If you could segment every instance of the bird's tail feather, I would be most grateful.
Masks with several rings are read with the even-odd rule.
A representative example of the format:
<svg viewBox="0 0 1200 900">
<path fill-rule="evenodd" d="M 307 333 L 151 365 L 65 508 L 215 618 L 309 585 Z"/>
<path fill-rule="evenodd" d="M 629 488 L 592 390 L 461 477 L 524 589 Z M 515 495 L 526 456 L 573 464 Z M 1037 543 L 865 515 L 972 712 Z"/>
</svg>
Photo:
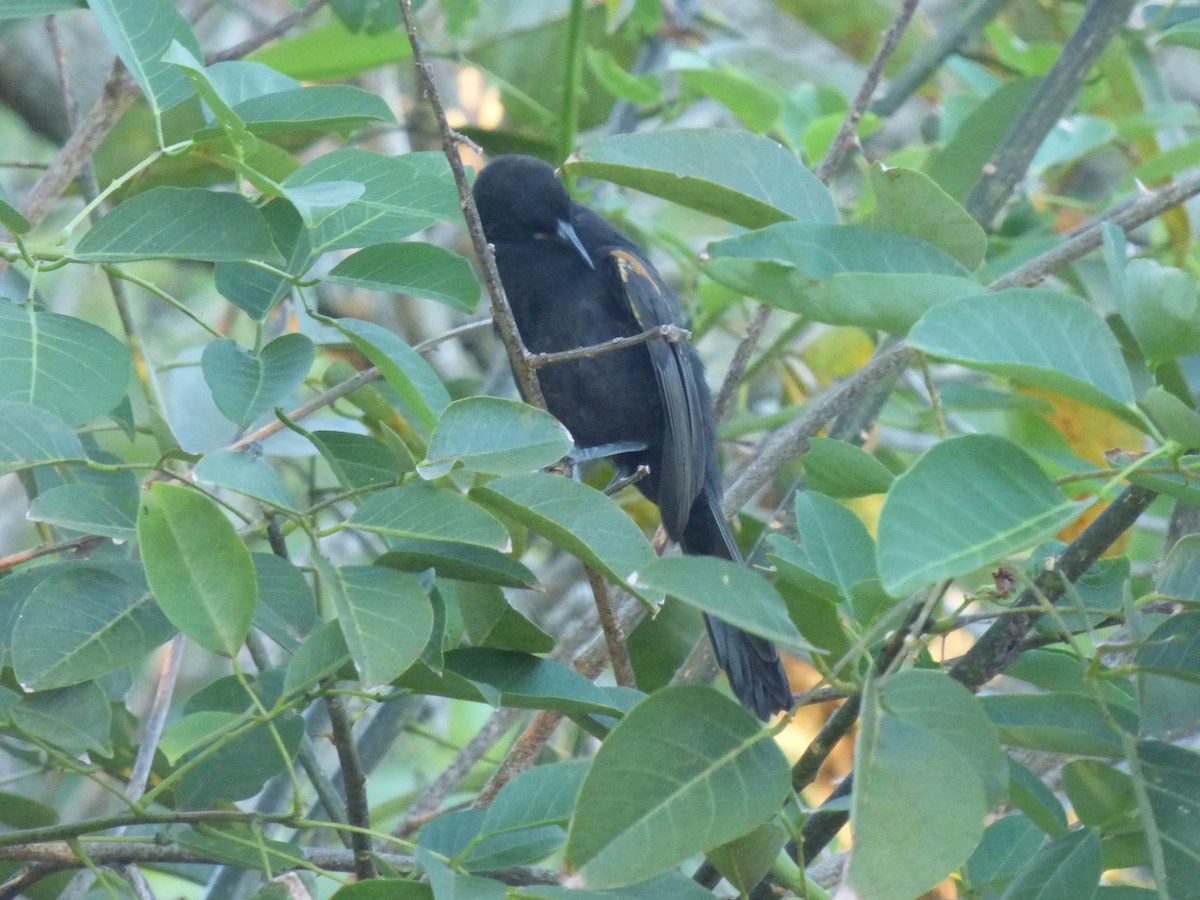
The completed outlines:
<svg viewBox="0 0 1200 900">
<path fill-rule="evenodd" d="M 765 722 L 773 713 L 790 709 L 792 705 L 791 690 L 777 649 L 769 640 L 748 633 L 724 621 L 705 615 L 705 622 L 717 661 L 727 675 L 733 695 Z M 708 555 L 741 562 L 741 556 L 716 499 L 720 494 L 707 486 L 697 497 L 680 542 L 685 554 Z"/>
</svg>

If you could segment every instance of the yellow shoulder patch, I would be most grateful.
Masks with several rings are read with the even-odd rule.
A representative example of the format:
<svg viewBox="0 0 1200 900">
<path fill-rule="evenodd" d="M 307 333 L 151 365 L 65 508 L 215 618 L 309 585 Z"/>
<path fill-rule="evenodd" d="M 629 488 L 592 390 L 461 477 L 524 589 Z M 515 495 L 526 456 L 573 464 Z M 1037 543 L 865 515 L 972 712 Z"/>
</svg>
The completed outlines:
<svg viewBox="0 0 1200 900">
<path fill-rule="evenodd" d="M 662 289 L 658 282 L 642 262 L 633 255 L 624 250 L 614 250 L 609 253 L 617 262 L 619 274 L 624 284 L 629 282 L 631 272 L 649 282 L 658 294 L 662 295 Z"/>
</svg>

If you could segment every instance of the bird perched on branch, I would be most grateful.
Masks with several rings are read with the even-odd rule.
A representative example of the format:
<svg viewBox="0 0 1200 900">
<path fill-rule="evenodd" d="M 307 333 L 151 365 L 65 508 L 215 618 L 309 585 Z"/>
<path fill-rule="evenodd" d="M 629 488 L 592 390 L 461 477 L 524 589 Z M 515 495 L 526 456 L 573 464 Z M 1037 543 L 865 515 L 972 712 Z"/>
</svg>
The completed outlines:
<svg viewBox="0 0 1200 900">
<path fill-rule="evenodd" d="M 593 211 L 572 200 L 550 166 L 530 156 L 499 156 L 483 169 L 473 188 L 486 239 L 494 246 L 497 267 L 523 341 L 533 353 L 553 353 L 591 346 L 665 325 L 684 326 L 682 307 L 638 246 Z M 587 358 L 554 363 L 539 369 L 539 380 L 549 411 L 568 428 L 583 456 L 609 456 L 619 475 L 627 475 L 646 465 L 648 471 L 635 486 L 659 508 L 664 529 L 688 554 L 713 556 L 741 563 L 740 553 L 721 511 L 722 488 L 711 399 L 697 352 L 689 343 L 654 337 L 644 343 Z M 718 661 L 739 701 L 762 719 L 791 706 L 791 692 L 776 648 L 768 641 L 706 615 L 705 622 Z"/>
</svg>

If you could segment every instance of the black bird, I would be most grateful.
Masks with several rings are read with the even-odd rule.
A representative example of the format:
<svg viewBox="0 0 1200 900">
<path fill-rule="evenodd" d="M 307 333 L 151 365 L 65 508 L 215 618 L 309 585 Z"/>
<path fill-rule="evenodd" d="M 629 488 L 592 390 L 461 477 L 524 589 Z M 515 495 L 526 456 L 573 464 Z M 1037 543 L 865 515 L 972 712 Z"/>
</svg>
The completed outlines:
<svg viewBox="0 0 1200 900">
<path fill-rule="evenodd" d="M 498 271 L 524 342 L 531 352 L 559 352 L 592 345 L 666 324 L 685 326 L 682 307 L 638 246 L 593 211 L 572 200 L 550 166 L 530 156 L 499 156 L 482 170 L 473 190 L 486 238 L 494 247 Z M 568 428 L 581 451 L 620 445 L 611 460 L 618 474 L 630 474 L 643 464 L 650 470 L 636 487 L 659 508 L 665 531 L 687 554 L 708 555 L 741 562 L 740 553 L 721 511 L 722 489 L 712 402 L 698 354 L 690 344 L 657 340 L 590 358 L 553 364 L 539 370 L 539 380 L 550 412 Z M 706 625 L 718 661 L 739 701 L 762 719 L 791 707 L 791 694 L 777 649 L 768 641 L 706 615 Z"/>
</svg>

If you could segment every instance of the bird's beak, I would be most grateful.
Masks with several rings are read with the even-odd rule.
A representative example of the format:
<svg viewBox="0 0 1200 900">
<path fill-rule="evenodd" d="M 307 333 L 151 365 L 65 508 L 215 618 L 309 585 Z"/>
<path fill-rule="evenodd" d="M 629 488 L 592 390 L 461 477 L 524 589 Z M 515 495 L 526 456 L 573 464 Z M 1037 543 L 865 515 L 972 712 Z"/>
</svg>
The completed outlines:
<svg viewBox="0 0 1200 900">
<path fill-rule="evenodd" d="M 573 246 L 587 263 L 590 268 L 595 268 L 593 261 L 582 243 L 576 231 L 569 221 L 563 220 L 558 220 L 557 233 L 560 238 Z"/>
</svg>

